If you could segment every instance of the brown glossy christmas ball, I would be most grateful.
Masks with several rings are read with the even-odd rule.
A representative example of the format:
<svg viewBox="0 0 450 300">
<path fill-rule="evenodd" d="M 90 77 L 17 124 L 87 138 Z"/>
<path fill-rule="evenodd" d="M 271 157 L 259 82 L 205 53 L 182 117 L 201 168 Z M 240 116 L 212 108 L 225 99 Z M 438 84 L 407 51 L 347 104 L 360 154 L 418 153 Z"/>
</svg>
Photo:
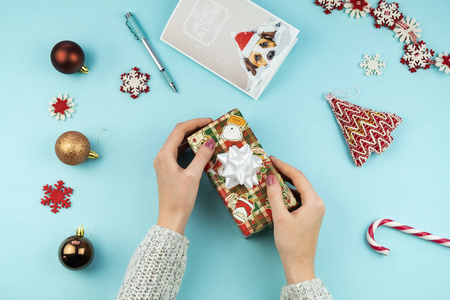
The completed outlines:
<svg viewBox="0 0 450 300">
<path fill-rule="evenodd" d="M 68 165 L 77 165 L 83 163 L 88 158 L 98 158 L 98 154 L 90 150 L 90 145 L 89 141 L 86 136 L 79 132 L 75 131 L 69 131 L 62 134 L 57 140 L 55 144 L 55 152 L 60 161 Z"/>
<path fill-rule="evenodd" d="M 51 61 L 54 67 L 60 72 L 66 74 L 72 74 L 77 72 L 90 73 L 86 66 L 84 66 L 85 57 L 84 53 L 82 49 L 77 43 L 70 41 L 61 41 L 54 46 L 51 52 Z"/>
<path fill-rule="evenodd" d="M 94 257 L 94 248 L 90 240 L 84 237 L 84 229 L 81 225 L 77 230 L 76 235 L 69 237 L 62 242 L 59 248 L 58 252 L 58 256 L 60 261 L 62 265 L 68 269 L 75 270 L 80 270 L 86 268 L 92 261 Z"/>
</svg>

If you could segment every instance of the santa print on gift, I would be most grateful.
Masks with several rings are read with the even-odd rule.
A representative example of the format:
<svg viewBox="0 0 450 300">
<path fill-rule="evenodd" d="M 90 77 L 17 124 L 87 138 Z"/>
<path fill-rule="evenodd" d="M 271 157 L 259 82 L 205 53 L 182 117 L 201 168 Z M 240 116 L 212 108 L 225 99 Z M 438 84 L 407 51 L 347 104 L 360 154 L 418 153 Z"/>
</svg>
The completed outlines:
<svg viewBox="0 0 450 300">
<path fill-rule="evenodd" d="M 248 199 L 245 195 L 238 198 L 236 194 L 230 194 L 226 199 L 231 210 L 232 215 L 236 222 L 240 225 L 254 218 L 253 215 L 254 203 L 250 196 Z"/>
</svg>

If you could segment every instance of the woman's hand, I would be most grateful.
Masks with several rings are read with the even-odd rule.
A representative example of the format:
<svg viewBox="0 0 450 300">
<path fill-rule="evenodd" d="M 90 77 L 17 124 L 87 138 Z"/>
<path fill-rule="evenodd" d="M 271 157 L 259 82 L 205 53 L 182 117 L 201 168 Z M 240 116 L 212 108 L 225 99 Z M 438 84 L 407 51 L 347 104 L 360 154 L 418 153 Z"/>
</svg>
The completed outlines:
<svg viewBox="0 0 450 300">
<path fill-rule="evenodd" d="M 275 166 L 282 175 L 290 179 L 300 194 L 301 198 L 302 206 L 294 212 L 290 213 L 285 206 L 282 197 L 281 187 L 275 176 L 269 175 L 267 179 L 267 191 L 272 211 L 274 226 L 275 243 L 281 259 L 285 273 L 286 279 L 288 284 L 295 284 L 304 281 L 315 279 L 314 263 L 317 241 L 325 210 L 323 202 L 302 172 L 276 158 L 271 155 L 271 159 Z"/>
<path fill-rule="evenodd" d="M 205 166 L 212 156 L 215 145 L 215 141 L 211 138 L 203 144 L 189 166 L 185 169 L 180 167 L 177 161 L 180 145 L 188 135 L 212 122 L 212 119 L 205 118 L 191 120 L 178 124 L 171 133 L 163 146 L 155 158 L 154 163 L 157 178 L 159 202 L 159 214 L 157 223 L 158 225 L 172 230 L 184 235 L 185 228 L 194 206 L 198 191 L 200 179 Z"/>
</svg>

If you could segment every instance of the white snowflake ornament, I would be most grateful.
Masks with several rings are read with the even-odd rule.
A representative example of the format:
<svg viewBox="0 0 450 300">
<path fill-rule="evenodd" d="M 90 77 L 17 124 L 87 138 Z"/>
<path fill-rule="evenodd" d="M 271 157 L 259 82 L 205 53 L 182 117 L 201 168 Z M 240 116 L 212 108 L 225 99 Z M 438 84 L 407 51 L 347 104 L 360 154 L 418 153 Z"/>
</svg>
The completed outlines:
<svg viewBox="0 0 450 300">
<path fill-rule="evenodd" d="M 73 98 L 69 98 L 67 94 L 63 95 L 59 94 L 58 97 L 54 97 L 53 96 L 52 101 L 49 102 L 50 108 L 49 106 L 48 111 L 50 111 L 50 115 L 51 117 L 55 117 L 56 120 L 63 120 L 63 122 L 66 118 L 71 118 L 71 114 L 72 114 L 76 111 L 72 108 L 76 105 L 73 101 Z"/>
<path fill-rule="evenodd" d="M 345 5 L 344 3 L 345 13 L 350 13 L 350 17 L 358 19 L 361 17 L 366 17 L 366 13 L 370 13 L 371 3 L 367 0 L 346 0 Z"/>
<path fill-rule="evenodd" d="M 398 3 L 393 2 L 393 3 L 388 4 L 385 0 L 381 0 L 377 8 L 372 10 L 371 14 L 375 20 L 375 28 L 381 28 L 381 26 L 387 27 L 391 30 L 393 30 L 397 21 L 401 20 L 403 18 L 403 14 L 398 11 L 399 6 Z"/>
<path fill-rule="evenodd" d="M 450 74 L 450 55 L 447 54 L 447 52 L 446 52 L 439 54 L 439 56 L 435 58 L 436 64 L 435 62 L 436 67 L 439 67 L 439 71 L 443 71 L 447 74 Z"/>
<path fill-rule="evenodd" d="M 382 73 L 382 69 L 386 66 L 385 62 L 381 61 L 379 53 L 372 56 L 371 56 L 367 54 L 365 55 L 364 56 L 364 61 L 360 64 L 360 68 L 365 70 L 365 75 L 368 76 L 375 74 L 379 77 Z"/>
<path fill-rule="evenodd" d="M 149 87 L 146 82 L 150 79 L 150 75 L 146 73 L 141 73 L 137 67 L 133 67 L 130 73 L 125 73 L 121 75 L 121 80 L 124 82 L 120 88 L 121 91 L 125 93 L 129 93 L 134 100 L 142 93 L 146 93 L 149 91 Z"/>
<path fill-rule="evenodd" d="M 400 42 L 408 44 L 411 42 L 416 43 L 417 41 L 421 36 L 419 33 L 423 31 L 420 27 L 419 29 L 420 23 L 416 22 L 416 19 L 411 19 L 410 17 L 406 17 L 406 19 L 404 19 L 398 22 L 396 22 L 396 26 L 397 27 L 392 30 L 396 33 L 395 38 L 399 38 Z"/>
<path fill-rule="evenodd" d="M 315 3 L 318 6 L 322 6 L 324 9 L 324 13 L 326 14 L 330 14 L 332 10 L 336 9 L 341 10 L 343 9 L 343 4 L 345 3 L 341 0 L 316 0 Z"/>
<path fill-rule="evenodd" d="M 424 41 L 420 41 L 416 44 L 409 44 L 404 46 L 405 53 L 403 57 L 401 58 L 400 62 L 405 65 L 408 65 L 410 72 L 414 73 L 419 69 L 429 69 L 432 63 L 431 59 L 434 55 L 434 50 L 426 48 Z"/>
</svg>

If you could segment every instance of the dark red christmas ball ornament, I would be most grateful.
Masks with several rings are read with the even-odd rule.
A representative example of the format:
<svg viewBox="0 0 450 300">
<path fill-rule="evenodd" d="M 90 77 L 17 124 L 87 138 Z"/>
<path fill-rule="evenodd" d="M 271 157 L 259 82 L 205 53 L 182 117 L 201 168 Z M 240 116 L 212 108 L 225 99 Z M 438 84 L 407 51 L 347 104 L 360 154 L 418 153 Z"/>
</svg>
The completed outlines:
<svg viewBox="0 0 450 300">
<path fill-rule="evenodd" d="M 77 230 L 75 236 L 69 237 L 62 242 L 59 249 L 58 254 L 59 259 L 62 265 L 68 269 L 73 270 L 80 270 L 86 268 L 92 261 L 94 257 L 94 248 L 90 240 L 84 237 L 84 228 L 81 224 Z"/>
<path fill-rule="evenodd" d="M 84 53 L 81 47 L 76 43 L 72 41 L 61 41 L 54 46 L 51 52 L 50 58 L 53 65 L 59 72 L 66 74 L 72 74 L 77 72 L 81 72 L 88 75 L 89 71 L 88 68 L 84 65 L 85 57 Z"/>
</svg>

